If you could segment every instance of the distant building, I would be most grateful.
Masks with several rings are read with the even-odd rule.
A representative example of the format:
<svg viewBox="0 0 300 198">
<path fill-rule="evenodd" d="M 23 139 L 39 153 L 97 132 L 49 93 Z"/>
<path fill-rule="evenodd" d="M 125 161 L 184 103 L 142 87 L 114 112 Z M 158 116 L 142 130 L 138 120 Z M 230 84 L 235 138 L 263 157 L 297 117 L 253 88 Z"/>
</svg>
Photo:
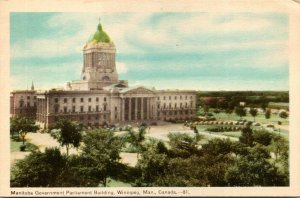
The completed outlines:
<svg viewBox="0 0 300 198">
<path fill-rule="evenodd" d="M 35 112 L 37 122 L 44 128 L 51 127 L 58 119 L 65 118 L 73 120 L 86 126 L 92 126 L 96 127 L 107 124 L 124 124 L 132 122 L 153 122 L 161 120 L 167 121 L 172 120 L 186 120 L 195 118 L 196 112 L 196 91 L 190 90 L 178 91 L 180 90 L 157 90 L 154 88 L 148 88 L 141 86 L 133 87 L 129 87 L 127 81 L 119 80 L 115 63 L 115 56 L 116 50 L 114 45 L 110 38 L 103 30 L 101 24 L 99 24 L 96 32 L 83 48 L 83 66 L 81 80 L 68 82 L 64 90 L 57 90 L 53 89 L 40 93 L 33 91 L 21 91 L 25 95 L 16 94 L 17 92 L 12 92 L 12 98 L 13 102 L 12 109 L 21 109 L 20 108 L 22 98 L 27 97 L 31 96 L 33 101 L 25 100 L 36 107 Z M 11 116 L 18 116 L 22 112 L 14 110 Z M 15 104 L 19 105 L 17 108 Z"/>
<path fill-rule="evenodd" d="M 37 92 L 34 90 L 34 86 L 32 82 L 31 90 L 13 91 L 10 95 L 10 113 L 12 117 L 20 117 L 24 116 L 25 117 L 36 118 L 37 104 Z"/>
</svg>

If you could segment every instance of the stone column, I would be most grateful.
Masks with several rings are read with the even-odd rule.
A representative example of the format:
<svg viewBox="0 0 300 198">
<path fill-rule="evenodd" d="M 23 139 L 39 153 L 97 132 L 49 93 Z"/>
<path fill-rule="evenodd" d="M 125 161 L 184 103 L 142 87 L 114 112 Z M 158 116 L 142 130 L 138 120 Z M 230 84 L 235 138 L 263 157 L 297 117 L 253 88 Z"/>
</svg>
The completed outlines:
<svg viewBox="0 0 300 198">
<path fill-rule="evenodd" d="M 121 121 L 125 121 L 125 98 L 122 98 L 121 101 Z"/>
<path fill-rule="evenodd" d="M 138 106 L 138 99 L 136 96 L 135 101 L 135 120 L 137 120 Z"/>
<path fill-rule="evenodd" d="M 131 98 L 129 98 L 129 103 L 128 116 L 128 120 L 131 121 Z"/>
<path fill-rule="evenodd" d="M 143 104 L 143 100 L 144 98 L 142 96 L 141 101 L 141 112 L 140 110 L 141 114 L 141 120 L 145 119 L 143 117 L 143 109 L 144 111 Z"/>
<path fill-rule="evenodd" d="M 147 120 L 151 119 L 150 118 L 150 100 L 149 99 L 151 98 L 147 98 Z"/>
</svg>

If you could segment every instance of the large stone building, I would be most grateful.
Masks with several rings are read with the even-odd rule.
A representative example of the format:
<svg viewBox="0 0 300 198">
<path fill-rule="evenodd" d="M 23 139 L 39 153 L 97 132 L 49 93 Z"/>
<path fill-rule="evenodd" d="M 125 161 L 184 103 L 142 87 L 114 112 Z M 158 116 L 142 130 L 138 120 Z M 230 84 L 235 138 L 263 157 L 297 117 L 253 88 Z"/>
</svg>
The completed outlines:
<svg viewBox="0 0 300 198">
<path fill-rule="evenodd" d="M 106 124 L 111 124 L 120 125 L 132 122 L 136 123 L 149 122 L 155 122 L 161 120 L 167 121 L 174 120 L 186 120 L 194 118 L 196 113 L 196 91 L 187 90 L 183 91 L 175 90 L 157 90 L 154 88 L 148 88 L 141 86 L 133 87 L 129 87 L 127 81 L 119 80 L 116 68 L 115 60 L 116 48 L 108 35 L 103 30 L 101 24 L 99 24 L 96 31 L 92 37 L 83 48 L 83 66 L 81 80 L 69 82 L 63 90 L 52 89 L 41 93 L 33 92 L 36 97 L 36 118 L 37 122 L 45 128 L 51 127 L 58 119 L 65 118 L 73 120 L 83 125 L 96 127 Z M 17 92 L 13 92 L 13 104 L 17 104 L 20 99 L 15 96 Z M 15 110 L 11 115 L 16 116 L 19 112 Z"/>
</svg>

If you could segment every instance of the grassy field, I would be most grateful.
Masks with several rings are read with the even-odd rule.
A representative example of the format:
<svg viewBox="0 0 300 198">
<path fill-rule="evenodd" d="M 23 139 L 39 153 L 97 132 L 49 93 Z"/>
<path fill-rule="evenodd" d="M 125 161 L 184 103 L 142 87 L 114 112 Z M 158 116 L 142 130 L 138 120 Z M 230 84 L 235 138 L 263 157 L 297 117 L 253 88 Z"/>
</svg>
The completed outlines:
<svg viewBox="0 0 300 198">
<path fill-rule="evenodd" d="M 288 125 L 289 123 L 289 119 L 284 119 L 279 117 L 278 114 L 271 114 L 271 115 L 270 119 L 266 119 L 264 114 L 258 114 L 255 118 L 255 122 L 258 122 L 264 124 L 277 124 L 279 120 L 280 121 L 282 122 L 282 125 Z M 241 118 L 234 113 L 230 114 L 223 113 L 223 112 L 216 115 L 215 113 L 216 120 L 232 120 L 236 121 L 240 119 Z M 254 121 L 254 119 L 248 112 L 247 115 L 242 119 L 245 119 L 249 121 Z"/>
<path fill-rule="evenodd" d="M 17 141 L 13 139 L 10 139 L 10 151 L 12 152 L 16 152 L 20 151 L 20 146 L 23 144 L 22 141 Z M 38 149 L 39 148 L 35 145 L 27 142 L 25 142 L 26 147 L 25 151 L 33 151 Z"/>
<path fill-rule="evenodd" d="M 115 180 L 111 178 L 108 178 L 107 182 L 108 180 L 107 187 L 132 187 L 130 183 L 123 183 L 125 182 Z"/>
</svg>

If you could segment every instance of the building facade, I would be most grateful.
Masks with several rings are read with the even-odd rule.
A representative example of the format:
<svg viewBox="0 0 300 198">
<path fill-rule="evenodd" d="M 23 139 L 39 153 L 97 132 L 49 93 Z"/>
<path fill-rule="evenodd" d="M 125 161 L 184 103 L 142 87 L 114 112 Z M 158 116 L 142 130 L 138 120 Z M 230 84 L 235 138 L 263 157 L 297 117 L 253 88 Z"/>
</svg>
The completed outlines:
<svg viewBox="0 0 300 198">
<path fill-rule="evenodd" d="M 36 118 L 37 104 L 37 93 L 34 89 L 34 87 L 32 83 L 31 90 L 26 90 L 14 91 L 10 93 L 10 112 L 11 116 L 16 117 L 22 117 Z"/>
<path fill-rule="evenodd" d="M 64 118 L 72 120 L 86 126 L 97 127 L 108 124 L 121 125 L 129 123 L 141 123 L 145 122 L 150 123 L 158 121 L 185 120 L 193 119 L 196 114 L 196 91 L 190 90 L 178 91 L 180 90 L 157 90 L 154 88 L 147 88 L 143 86 L 132 87 L 128 86 L 128 82 L 124 80 L 119 80 L 116 67 L 115 60 L 116 49 L 113 43 L 109 37 L 103 30 L 101 24 L 99 24 L 96 32 L 83 48 L 83 66 L 81 78 L 80 80 L 68 82 L 64 90 L 58 90 L 54 89 L 46 91 L 42 93 L 35 93 L 36 99 L 36 120 L 43 128 L 48 128 L 54 125 L 57 120 Z"/>
</svg>

